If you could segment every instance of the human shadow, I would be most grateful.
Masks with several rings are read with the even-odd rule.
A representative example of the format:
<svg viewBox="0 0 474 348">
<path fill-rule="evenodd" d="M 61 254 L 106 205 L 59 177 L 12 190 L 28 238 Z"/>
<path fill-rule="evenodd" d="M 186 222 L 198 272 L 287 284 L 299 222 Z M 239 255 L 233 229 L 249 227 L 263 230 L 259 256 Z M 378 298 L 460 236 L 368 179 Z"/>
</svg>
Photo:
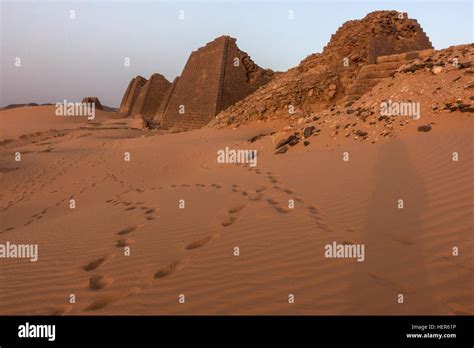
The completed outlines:
<svg viewBox="0 0 474 348">
<path fill-rule="evenodd" d="M 349 277 L 346 302 L 348 314 L 377 314 L 381 315 L 404 314 L 436 314 L 436 305 L 426 270 L 422 240 L 423 227 L 420 218 L 422 212 L 428 208 L 423 180 L 414 169 L 405 145 L 400 139 L 393 139 L 381 145 L 373 169 L 375 181 L 369 186 L 373 188 L 370 195 L 365 226 L 361 238 L 358 242 L 365 245 L 365 261 L 353 264 L 354 270 Z M 399 295 L 403 295 L 403 303 L 399 303 Z"/>
</svg>

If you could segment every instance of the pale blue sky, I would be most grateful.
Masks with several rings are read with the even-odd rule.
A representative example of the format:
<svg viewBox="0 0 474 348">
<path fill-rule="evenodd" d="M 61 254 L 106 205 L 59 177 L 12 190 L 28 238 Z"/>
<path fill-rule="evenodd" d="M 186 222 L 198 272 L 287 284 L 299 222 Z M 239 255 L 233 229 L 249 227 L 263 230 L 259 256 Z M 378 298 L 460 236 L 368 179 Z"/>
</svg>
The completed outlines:
<svg viewBox="0 0 474 348">
<path fill-rule="evenodd" d="M 240 48 L 248 53 L 258 65 L 282 71 L 295 66 L 309 54 L 321 51 L 337 28 L 347 20 L 358 19 L 375 10 L 396 10 L 408 12 L 409 16 L 417 19 L 437 50 L 453 45 L 473 42 L 473 0 L 459 1 L 259 1 L 44 1 L 0 1 L 1 65 L 0 106 L 15 103 L 35 102 L 39 103 L 54 102 L 64 99 L 79 100 L 86 96 L 98 96 L 104 105 L 117 106 L 131 78 L 139 74 L 147 78 L 155 71 L 162 74 L 171 81 L 180 74 L 191 51 L 196 49 L 218 36 L 226 34 L 235 37 Z M 125 69 L 123 62 L 125 57 L 131 57 L 131 67 Z M 14 67 L 15 57 L 21 57 L 22 67 Z M 76 10 L 76 20 L 70 20 L 70 10 Z M 294 11 L 294 20 L 288 20 L 288 10 Z M 179 10 L 184 10 L 184 20 L 178 20 Z"/>
</svg>

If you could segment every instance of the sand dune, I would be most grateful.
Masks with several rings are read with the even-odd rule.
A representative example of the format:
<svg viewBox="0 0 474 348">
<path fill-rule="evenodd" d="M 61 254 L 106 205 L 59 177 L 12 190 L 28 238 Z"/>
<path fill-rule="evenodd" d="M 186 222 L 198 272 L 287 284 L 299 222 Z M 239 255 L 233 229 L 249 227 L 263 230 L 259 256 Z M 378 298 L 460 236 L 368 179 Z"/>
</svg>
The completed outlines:
<svg viewBox="0 0 474 348">
<path fill-rule="evenodd" d="M 13 139 L 2 144 L 1 165 L 2 200 L 0 242 L 39 244 L 39 262 L 22 259 L 2 259 L 0 275 L 0 314 L 86 315 L 101 314 L 472 314 L 474 310 L 472 294 L 473 250 L 473 183 L 472 124 L 468 116 L 456 112 L 447 117 L 436 117 L 436 130 L 426 133 L 417 132 L 415 127 L 392 138 L 385 138 L 373 144 L 357 142 L 347 138 L 332 140 L 325 131 L 312 139 L 309 147 L 298 146 L 283 156 L 275 155 L 271 135 L 249 144 L 250 137 L 282 130 L 281 122 L 252 123 L 235 129 L 216 130 L 209 128 L 174 134 L 134 129 L 134 119 L 119 119 L 120 115 L 104 113 L 92 124 L 55 118 L 53 105 L 13 109 L 0 112 L 2 138 Z M 227 147 L 259 150 L 257 167 L 216 163 L 216 151 Z M 334 241 L 341 243 L 364 243 L 366 250 L 365 261 L 325 258 L 324 246 Z M 15 151 L 23 153 L 21 163 L 13 160 Z M 452 151 L 459 151 L 461 160 L 452 162 Z M 398 198 L 404 198 L 405 209 L 397 209 Z M 12 120 L 29 120 L 16 129 Z M 344 151 L 350 152 L 350 162 L 341 161 Z M 396 303 L 400 292 L 405 296 L 405 304 Z M 459 256 L 452 257 L 453 246 L 460 248 Z M 71 197 L 77 202 L 75 209 L 68 208 Z M 124 152 L 130 152 L 131 162 L 124 161 Z M 288 199 L 295 200 L 295 208 L 288 208 Z M 69 303 L 70 294 L 75 294 L 76 303 Z M 294 295 L 295 303 L 288 303 L 289 293 Z M 179 303 L 180 293 L 185 295 L 185 303 Z M 130 249 L 130 256 L 123 255 L 127 245 Z M 235 247 L 239 248 L 240 256 L 234 256 Z"/>
</svg>

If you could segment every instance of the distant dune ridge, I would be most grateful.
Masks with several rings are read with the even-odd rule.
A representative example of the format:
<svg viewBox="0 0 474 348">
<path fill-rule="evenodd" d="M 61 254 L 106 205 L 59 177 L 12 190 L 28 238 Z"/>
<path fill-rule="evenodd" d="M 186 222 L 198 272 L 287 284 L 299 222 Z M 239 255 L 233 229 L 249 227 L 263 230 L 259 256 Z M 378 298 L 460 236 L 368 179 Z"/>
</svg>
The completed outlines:
<svg viewBox="0 0 474 348">
<path fill-rule="evenodd" d="M 223 315 L 474 315 L 472 272 L 474 268 L 473 241 L 473 135 L 474 45 L 470 43 L 435 51 L 416 21 L 394 11 L 377 11 L 360 20 L 346 22 L 334 35 L 322 53 L 308 56 L 299 66 L 281 74 L 260 68 L 225 35 L 192 53 L 181 75 L 171 83 L 159 74 L 133 78 L 123 96 L 119 110 L 98 107 L 93 121 L 83 117 L 57 117 L 54 105 L 15 105 L 0 110 L 0 178 L 2 185 L 0 215 L 0 245 L 30 245 L 37 249 L 37 259 L 3 257 L 0 261 L 0 315 L 181 315 L 200 314 Z M 242 161 L 228 160 L 230 151 L 253 154 Z M 86 97 L 84 101 L 100 104 L 97 97 Z"/>
</svg>

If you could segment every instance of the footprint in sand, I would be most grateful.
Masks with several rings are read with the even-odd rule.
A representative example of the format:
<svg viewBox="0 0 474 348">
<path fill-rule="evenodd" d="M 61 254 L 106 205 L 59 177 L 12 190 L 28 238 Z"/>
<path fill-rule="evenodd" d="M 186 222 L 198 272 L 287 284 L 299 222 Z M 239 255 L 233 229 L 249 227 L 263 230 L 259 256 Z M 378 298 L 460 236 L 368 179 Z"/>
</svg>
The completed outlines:
<svg viewBox="0 0 474 348">
<path fill-rule="evenodd" d="M 163 278 L 168 276 L 183 269 L 185 265 L 185 262 L 189 259 L 182 259 L 184 260 L 179 260 L 175 261 L 161 269 L 157 272 L 155 273 L 154 278 L 157 279 Z"/>
<path fill-rule="evenodd" d="M 260 187 L 255 190 L 257 192 L 255 193 L 260 193 L 266 190 L 267 188 L 266 186 L 262 186 Z"/>
<path fill-rule="evenodd" d="M 240 211 L 246 207 L 246 204 L 239 204 L 241 205 L 237 205 L 230 209 L 229 209 L 228 213 L 231 214 L 232 214 L 236 213 Z"/>
<path fill-rule="evenodd" d="M 323 220 L 319 215 L 318 210 L 314 207 L 309 205 L 308 210 L 311 214 L 311 218 L 314 219 L 315 223 L 316 223 L 317 227 L 327 232 L 331 232 L 331 228 L 321 221 L 323 221 Z"/>
<path fill-rule="evenodd" d="M 269 204 L 274 205 L 276 205 L 280 203 L 272 198 L 270 198 L 266 200 Z"/>
<path fill-rule="evenodd" d="M 268 178 L 270 182 L 274 184 L 278 183 L 278 180 L 274 177 L 271 175 L 269 175 Z"/>
<path fill-rule="evenodd" d="M 394 241 L 404 245 L 412 245 L 416 242 L 415 241 L 410 239 L 411 238 L 402 238 L 395 236 L 391 234 L 385 234 Z"/>
<path fill-rule="evenodd" d="M 145 218 L 149 221 L 154 220 L 156 216 L 152 214 L 157 213 L 158 213 L 160 209 L 159 208 L 155 208 L 143 207 L 140 209 L 144 210 Z"/>
<path fill-rule="evenodd" d="M 116 241 L 116 246 L 120 248 L 121 247 L 126 247 L 134 244 L 136 242 L 133 240 L 128 238 L 124 238 Z"/>
<path fill-rule="evenodd" d="M 151 214 L 155 212 L 157 210 L 154 208 L 149 208 L 151 209 L 147 209 L 145 212 L 145 214 Z"/>
<path fill-rule="evenodd" d="M 316 215 L 318 212 L 316 208 L 312 206 L 309 206 L 308 209 L 311 214 Z"/>
<path fill-rule="evenodd" d="M 209 236 L 199 240 L 189 243 L 186 247 L 187 250 L 191 250 L 199 248 L 203 246 L 213 239 L 211 238 L 213 237 Z"/>
<path fill-rule="evenodd" d="M 32 216 L 31 217 L 29 221 L 25 224 L 25 226 L 31 224 L 34 220 L 34 219 L 38 220 L 40 219 L 47 213 L 48 209 L 49 208 L 46 208 L 41 211 L 42 212 L 37 213 Z"/>
<path fill-rule="evenodd" d="M 257 193 L 257 194 L 249 196 L 249 200 L 252 201 L 257 201 L 263 198 L 263 194 L 259 193 Z"/>
<path fill-rule="evenodd" d="M 7 232 L 12 230 L 16 227 L 11 227 L 4 229 L 1 233 Z"/>
<path fill-rule="evenodd" d="M 134 287 L 121 292 L 110 294 L 103 297 L 97 300 L 92 302 L 89 306 L 84 309 L 84 311 L 90 311 L 99 309 L 103 308 L 112 303 L 122 298 L 138 293 L 141 290 L 137 287 Z"/>
<path fill-rule="evenodd" d="M 100 266 L 110 261 L 113 257 L 113 255 L 109 254 L 93 261 L 84 266 L 83 269 L 86 271 L 91 271 L 96 269 Z"/>
<path fill-rule="evenodd" d="M 278 211 L 280 213 L 285 213 L 285 214 L 290 212 L 293 210 L 286 208 L 276 205 L 274 207 L 276 211 Z"/>
<path fill-rule="evenodd" d="M 113 281 L 109 276 L 105 275 L 93 275 L 89 280 L 89 288 L 93 290 L 99 290 L 104 288 L 110 285 Z"/>
<path fill-rule="evenodd" d="M 318 222 L 317 220 L 316 223 L 317 227 L 327 232 L 331 232 L 331 230 L 326 224 Z"/>
<path fill-rule="evenodd" d="M 272 198 L 270 198 L 266 200 L 267 202 L 268 203 L 274 207 L 277 212 L 287 214 L 285 213 L 289 213 L 293 210 L 285 207 L 282 207 L 279 202 Z"/>
<path fill-rule="evenodd" d="M 71 305 L 62 305 L 64 306 L 59 306 L 51 310 L 51 312 L 47 315 L 56 316 L 65 315 L 71 311 L 73 306 Z"/>
<path fill-rule="evenodd" d="M 136 230 L 137 228 L 137 226 L 133 226 L 123 229 L 116 234 L 120 235 L 124 235 L 132 232 Z"/>
<path fill-rule="evenodd" d="M 224 227 L 227 227 L 233 224 L 237 219 L 236 217 L 232 216 L 231 216 L 227 218 L 220 224 Z"/>
</svg>

